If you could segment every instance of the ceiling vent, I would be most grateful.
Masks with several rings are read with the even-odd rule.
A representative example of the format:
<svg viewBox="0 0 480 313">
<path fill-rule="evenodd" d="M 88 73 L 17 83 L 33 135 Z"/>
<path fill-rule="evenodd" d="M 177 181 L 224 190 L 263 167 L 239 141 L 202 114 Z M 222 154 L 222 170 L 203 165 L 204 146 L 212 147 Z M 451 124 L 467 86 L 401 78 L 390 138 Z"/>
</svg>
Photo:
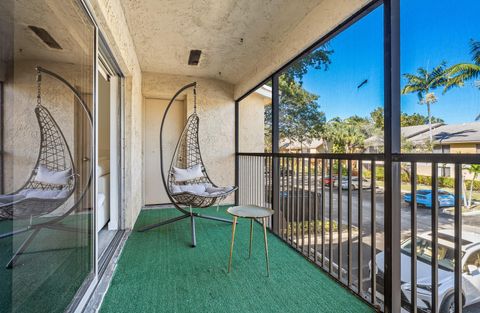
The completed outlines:
<svg viewBox="0 0 480 313">
<path fill-rule="evenodd" d="M 198 66 L 200 58 L 202 51 L 200 50 L 190 50 L 190 53 L 188 61 L 188 65 Z"/>
<path fill-rule="evenodd" d="M 50 35 L 48 31 L 43 28 L 30 25 L 29 24 L 28 28 L 49 47 L 53 49 L 62 50 L 62 48 L 56 40 Z"/>
</svg>

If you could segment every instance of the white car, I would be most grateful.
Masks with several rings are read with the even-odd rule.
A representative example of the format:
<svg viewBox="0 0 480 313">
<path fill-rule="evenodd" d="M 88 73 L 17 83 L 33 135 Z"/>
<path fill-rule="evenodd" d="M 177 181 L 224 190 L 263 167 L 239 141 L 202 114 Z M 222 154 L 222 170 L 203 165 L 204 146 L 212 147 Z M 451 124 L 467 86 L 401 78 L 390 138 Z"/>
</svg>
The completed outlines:
<svg viewBox="0 0 480 313">
<path fill-rule="evenodd" d="M 353 190 L 355 190 L 359 189 L 360 182 L 359 184 L 359 178 L 356 176 L 352 176 L 351 179 L 351 185 Z M 371 187 L 371 181 L 364 178 L 362 181 L 362 188 L 365 189 L 370 189 Z M 346 177 L 342 177 L 342 188 L 343 190 L 347 190 L 348 188 L 348 178 Z M 336 180 L 334 183 L 334 186 L 338 186 L 338 184 Z"/>
<path fill-rule="evenodd" d="M 439 230 L 438 239 L 438 293 L 439 313 L 454 313 L 454 231 L 451 229 L 447 230 Z M 462 262 L 462 289 L 464 308 L 480 301 L 480 234 L 464 231 L 462 234 L 462 249 L 463 253 Z M 430 312 L 432 295 L 431 272 L 432 242 L 430 232 L 417 235 L 417 307 L 424 312 Z M 402 243 L 401 248 L 401 281 L 402 305 L 409 305 L 411 297 L 411 240 L 409 239 Z M 376 255 L 376 270 L 378 282 L 383 285 L 384 269 L 384 253 L 382 252 Z M 379 294 L 378 296 L 383 299 L 383 295 Z"/>
</svg>

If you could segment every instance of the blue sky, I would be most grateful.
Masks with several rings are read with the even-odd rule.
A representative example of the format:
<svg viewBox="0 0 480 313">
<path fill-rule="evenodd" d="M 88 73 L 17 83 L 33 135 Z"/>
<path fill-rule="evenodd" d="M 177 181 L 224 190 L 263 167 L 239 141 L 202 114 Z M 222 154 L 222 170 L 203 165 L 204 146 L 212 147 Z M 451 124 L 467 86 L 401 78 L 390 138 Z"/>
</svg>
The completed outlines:
<svg viewBox="0 0 480 313">
<path fill-rule="evenodd" d="M 320 96 L 318 103 L 328 119 L 338 116 L 343 118 L 354 115 L 367 116 L 375 108 L 383 105 L 383 7 L 380 7 L 330 41 L 329 48 L 335 51 L 330 58 L 332 62 L 327 71 L 311 69 L 303 79 L 305 89 Z M 471 62 L 469 45 L 470 39 L 480 40 L 480 22 L 477 17 L 480 10 L 480 0 L 462 0 L 458 1 L 444 0 L 425 0 L 421 1 L 403 0 L 401 10 L 402 17 L 401 34 L 401 73 L 414 73 L 419 66 L 426 67 L 430 69 L 445 60 L 449 66 L 460 62 Z M 435 91 L 439 101 L 432 106 L 432 114 L 450 123 L 471 122 L 480 112 L 480 90 L 474 87 L 472 81 L 462 88 L 456 88 L 443 95 L 440 89 Z M 402 96 L 402 112 L 427 114 L 426 106 L 418 104 L 417 95 Z M 369 83 L 357 90 L 358 85 L 367 78 Z"/>
</svg>

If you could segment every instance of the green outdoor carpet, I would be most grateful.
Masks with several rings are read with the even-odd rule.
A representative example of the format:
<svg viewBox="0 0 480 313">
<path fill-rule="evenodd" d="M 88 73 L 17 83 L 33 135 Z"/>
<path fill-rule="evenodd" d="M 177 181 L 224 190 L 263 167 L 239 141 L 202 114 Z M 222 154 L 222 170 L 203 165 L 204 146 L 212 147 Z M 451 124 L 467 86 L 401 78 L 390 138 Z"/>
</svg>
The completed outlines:
<svg viewBox="0 0 480 313">
<path fill-rule="evenodd" d="M 190 219 L 185 220 L 142 233 L 134 230 L 127 241 L 100 311 L 104 313 L 137 312 L 167 312 L 171 313 L 195 312 L 199 313 L 232 312 L 244 313 L 251 312 L 300 312 L 304 313 L 325 312 L 348 312 L 357 313 L 375 311 L 335 282 L 313 265 L 273 235 L 268 235 L 270 259 L 270 277 L 266 277 L 263 238 L 261 225 L 257 224 L 254 229 L 254 244 L 251 259 L 247 259 L 248 255 L 249 221 L 242 218 L 237 226 L 232 273 L 227 273 L 227 266 L 231 233 L 231 224 L 201 219 L 196 219 L 197 239 L 197 248 L 191 248 Z M 142 210 L 134 229 L 171 217 L 180 215 L 176 210 Z M 205 214 L 226 216 L 225 211 L 226 207 L 221 207 L 218 213 L 215 208 L 203 210 Z"/>
<path fill-rule="evenodd" d="M 42 229 L 25 252 L 18 260 L 16 266 L 12 269 L 6 269 L 5 266 L 10 259 L 14 249 L 18 248 L 29 233 L 18 234 L 13 237 L 4 238 L 0 240 L 0 312 L 5 313 L 13 312 L 30 313 L 63 313 L 92 269 L 91 241 L 86 234 L 46 229 Z M 84 229 L 91 225 L 91 215 L 83 214 L 68 216 L 64 221 L 65 225 L 78 227 Z M 28 221 L 18 221 L 0 220 L 0 233 L 6 233 L 18 228 L 28 225 Z M 38 221 L 44 221 L 48 218 L 39 218 Z"/>
</svg>

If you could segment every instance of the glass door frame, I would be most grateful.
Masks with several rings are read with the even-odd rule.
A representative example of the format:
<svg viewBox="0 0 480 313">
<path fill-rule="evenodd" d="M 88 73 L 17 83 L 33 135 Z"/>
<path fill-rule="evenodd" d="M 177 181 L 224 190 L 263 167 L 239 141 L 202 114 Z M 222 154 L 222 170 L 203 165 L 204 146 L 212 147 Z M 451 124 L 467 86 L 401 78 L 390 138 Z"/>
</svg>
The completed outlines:
<svg viewBox="0 0 480 313">
<path fill-rule="evenodd" d="M 93 145 L 94 149 L 93 158 L 93 175 L 95 179 L 92 180 L 93 192 L 92 198 L 94 211 L 91 229 L 93 236 L 93 249 L 92 257 L 93 271 L 85 280 L 82 285 L 77 291 L 75 295 L 65 312 L 82 312 L 93 294 L 106 268 L 120 242 L 124 234 L 125 222 L 124 220 L 125 204 L 124 192 L 125 188 L 125 166 L 124 161 L 125 149 L 125 97 L 124 93 L 125 87 L 124 77 L 104 37 L 101 33 L 88 0 L 77 0 L 79 5 L 84 11 L 91 21 L 94 28 L 94 50 L 93 71 L 94 75 L 93 84 L 94 97 L 93 112 L 94 127 L 93 138 Z M 107 258 L 100 260 L 98 249 L 98 233 L 96 232 L 97 214 L 97 194 L 98 190 L 96 165 L 98 160 L 98 104 L 98 80 L 99 62 L 100 58 L 107 61 L 109 68 L 118 80 L 117 97 L 119 102 L 118 139 L 117 144 L 119 145 L 120 155 L 118 165 L 118 215 L 118 230 L 113 240 L 109 245 L 105 254 Z"/>
</svg>

